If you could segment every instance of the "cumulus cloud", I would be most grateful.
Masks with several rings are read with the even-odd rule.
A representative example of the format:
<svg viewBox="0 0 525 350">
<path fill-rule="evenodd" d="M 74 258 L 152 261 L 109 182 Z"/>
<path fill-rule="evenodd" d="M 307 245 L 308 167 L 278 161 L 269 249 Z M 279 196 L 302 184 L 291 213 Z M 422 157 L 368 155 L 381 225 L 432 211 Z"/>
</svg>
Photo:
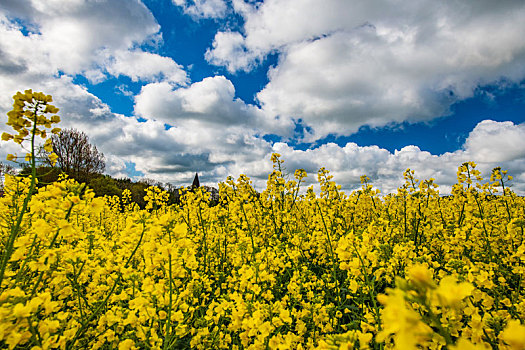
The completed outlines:
<svg viewBox="0 0 525 350">
<path fill-rule="evenodd" d="M 183 12 L 197 19 L 202 18 L 221 18 L 225 16 L 228 8 L 226 2 L 223 0 L 172 0 L 174 4 L 183 8 Z"/>
<path fill-rule="evenodd" d="M 95 2 L 79 0 L 65 3 L 61 1 L 31 1 L 9 2 L 4 5 L 4 11 L 0 12 L 0 32 L 3 38 L 0 44 L 0 50 L 11 64 L 9 71 L 17 69 L 26 73 L 49 75 L 65 74 L 72 75 L 81 74 L 95 83 L 105 80 L 107 73 L 115 76 L 128 75 L 135 81 L 140 80 L 151 81 L 162 78 L 177 83 L 183 83 L 188 79 L 182 67 L 169 58 L 135 49 L 137 45 L 147 43 L 155 44 L 161 37 L 159 32 L 160 27 L 148 9 L 139 0 L 131 1 L 120 0 L 112 1 L 99 1 Z M 13 21 L 12 18 L 21 18 L 23 21 Z M 12 67 L 12 62 L 16 62 L 17 67 Z M 23 30 L 28 31 L 25 36 Z"/>
<path fill-rule="evenodd" d="M 474 158 L 493 163 L 498 162 L 507 162 L 521 159 L 525 159 L 525 124 L 516 125 L 511 122 L 497 122 L 490 120 L 484 120 L 477 125 L 469 135 L 464 146 L 465 152 Z"/>
<path fill-rule="evenodd" d="M 264 178 L 271 169 L 268 164 L 261 166 L 261 160 L 268 159 L 272 149 L 271 144 L 259 137 L 253 120 L 247 122 L 242 119 L 250 116 L 250 108 L 233 100 L 232 91 L 228 92 L 229 83 L 219 78 L 207 85 L 198 84 L 188 88 L 181 88 L 182 95 L 181 100 L 191 112 L 182 112 L 196 115 L 193 119 L 169 120 L 177 125 L 167 129 L 162 118 L 149 115 L 147 121 L 141 122 L 135 117 L 128 117 L 113 113 L 109 107 L 84 87 L 74 84 L 71 77 L 64 75 L 58 78 L 47 78 L 38 82 L 30 80 L 18 82 L 9 87 L 19 89 L 32 88 L 37 91 L 43 91 L 54 96 L 54 104 L 60 108 L 61 128 L 75 128 L 85 132 L 91 140 L 106 157 L 107 163 L 106 172 L 113 176 L 127 176 L 126 165 L 130 163 L 146 177 L 180 186 L 190 184 L 195 172 L 199 172 L 203 184 L 215 185 L 220 181 L 224 181 L 228 175 L 238 176 L 242 173 L 250 171 L 251 176 Z M 215 121 L 206 121 L 213 116 L 213 109 L 228 101 L 231 105 L 225 108 L 240 108 L 236 113 L 240 120 L 233 119 L 223 125 Z M 200 110 L 192 96 L 195 91 L 203 93 L 215 84 L 226 89 L 217 95 L 217 99 L 210 97 L 210 105 Z M 8 153 L 22 153 L 20 147 L 12 142 L 1 142 L 0 147 L 0 159 L 4 159 Z M 0 107 L 0 113 L 5 114 L 11 108 L 12 98 L 9 104 Z M 12 132 L 4 123 L 0 128 L 0 132 Z M 166 90 L 169 94 L 174 93 L 176 90 Z M 150 87 L 161 83 L 152 83 Z M 241 108 L 248 108 L 244 113 Z"/>
<path fill-rule="evenodd" d="M 215 124 L 200 123 L 196 121 L 167 129 L 164 122 L 152 119 L 142 122 L 134 117 L 128 117 L 111 112 L 109 106 L 80 86 L 74 84 L 70 77 L 64 75 L 58 79 L 49 79 L 38 84 L 32 83 L 33 88 L 54 95 L 54 104 L 60 108 L 61 128 L 75 128 L 85 132 L 100 151 L 104 153 L 108 162 L 106 172 L 113 176 L 124 176 L 126 172 L 126 164 L 131 163 L 147 177 L 164 182 L 170 182 L 176 185 L 187 185 L 197 170 L 205 183 L 214 184 L 225 179 L 234 168 L 243 169 L 245 164 L 257 163 L 271 152 L 271 145 L 254 134 L 253 129 L 242 125 L 232 125 L 228 127 L 219 127 Z M 4 159 L 8 153 L 22 153 L 20 147 L 12 142 L 2 142 L 0 146 L 0 158 Z M 12 132 L 6 125 L 0 125 L 0 133 L 4 131 Z M 10 107 L 0 110 L 4 116 Z"/>
<path fill-rule="evenodd" d="M 470 133 L 462 149 L 440 155 L 434 155 L 413 145 L 404 147 L 392 153 L 376 146 L 361 147 L 352 142 L 342 146 L 332 143 L 325 144 L 314 149 L 302 150 L 297 150 L 284 143 L 277 143 L 273 145 L 273 151 L 281 154 L 287 168 L 291 172 L 298 168 L 304 168 L 310 175 L 307 184 L 314 184 L 317 180 L 315 174 L 320 167 L 326 167 L 334 176 L 334 180 L 347 191 L 354 190 L 360 186 L 360 175 L 366 175 L 370 177 L 375 187 L 380 189 L 384 193 L 394 192 L 403 182 L 402 174 L 408 167 L 416 172 L 416 177 L 422 180 L 434 178 L 439 185 L 442 194 L 450 193 L 452 185 L 456 183 L 456 170 L 463 162 L 474 161 L 486 180 L 489 179 L 492 169 L 498 166 L 508 170 L 516 179 L 513 190 L 518 194 L 525 195 L 525 186 L 523 180 L 525 176 L 525 147 L 522 142 L 525 138 L 525 124 L 515 124 L 511 122 L 498 122 L 486 120 L 479 123 Z"/>
<path fill-rule="evenodd" d="M 428 120 L 448 114 L 451 104 L 472 96 L 478 86 L 502 81 L 518 82 L 525 78 L 525 43 L 521 38 L 521 33 L 525 32 L 525 3 L 512 1 L 497 3 L 486 1 L 462 3 L 440 3 L 431 1 L 403 2 L 382 1 L 378 2 L 294 0 L 268 0 L 256 5 L 240 0 L 234 0 L 234 9 L 245 18 L 243 32 L 219 32 L 206 55 L 208 61 L 234 71 L 250 70 L 270 52 L 279 52 L 279 62 L 269 73 L 269 83 L 257 96 L 264 110 L 276 115 L 303 120 L 313 131 L 305 137 L 305 141 L 313 141 L 329 134 L 346 135 L 353 133 L 362 125 L 381 126 L 405 121 L 414 122 Z"/>
<path fill-rule="evenodd" d="M 232 73 L 239 71 L 249 72 L 252 68 L 256 66 L 258 61 L 262 58 L 263 54 L 262 53 L 247 49 L 244 43 L 244 38 L 240 33 L 228 31 L 229 32 L 218 32 L 215 36 L 212 44 L 212 48 L 207 50 L 205 54 L 206 60 L 210 63 L 219 66 L 225 66 L 230 73 Z"/>
<path fill-rule="evenodd" d="M 29 33 L 25 44 L 16 51 L 16 47 L 10 47 L 8 52 L 18 52 L 25 57 L 39 59 L 47 56 L 45 63 L 53 70 L 59 70 L 69 74 L 74 74 L 93 69 L 93 63 L 99 61 L 105 48 L 109 48 L 113 50 L 126 49 L 157 34 L 160 28 L 152 15 L 141 2 L 120 0 L 95 2 L 78 0 L 66 2 L 60 1 L 22 1 L 18 8 L 7 5 L 7 14 L 12 14 L 27 21 Z M 4 26 L 9 25 L 5 16 L 2 21 Z M 17 29 L 14 24 L 10 23 L 11 29 Z"/>
<path fill-rule="evenodd" d="M 156 54 L 139 50 L 133 50 L 129 51 L 120 51 L 110 55 L 110 62 L 106 64 L 106 68 L 107 72 L 116 77 L 123 75 L 130 77 L 134 82 L 139 81 L 164 81 L 181 84 L 186 83 L 188 79 L 186 73 L 180 65 L 176 63 L 173 59 Z"/>
<path fill-rule="evenodd" d="M 235 89 L 232 83 L 223 76 L 216 76 L 206 78 L 187 87 L 174 88 L 167 82 L 154 83 L 144 86 L 135 100 L 135 110 L 136 114 L 145 118 L 158 120 L 170 125 L 179 127 L 192 125 L 197 128 L 211 126 L 215 128 L 229 128 L 233 126 L 243 126 L 266 133 L 271 132 L 285 134 L 290 134 L 293 129 L 293 124 L 288 121 L 273 117 L 265 113 L 255 106 L 247 104 L 235 96 Z"/>
</svg>

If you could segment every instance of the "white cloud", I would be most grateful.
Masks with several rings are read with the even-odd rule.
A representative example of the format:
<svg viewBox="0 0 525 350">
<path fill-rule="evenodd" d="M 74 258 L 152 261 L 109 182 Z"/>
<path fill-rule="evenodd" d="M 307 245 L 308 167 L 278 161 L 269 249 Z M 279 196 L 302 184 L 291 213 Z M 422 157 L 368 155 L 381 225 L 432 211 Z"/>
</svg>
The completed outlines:
<svg viewBox="0 0 525 350">
<path fill-rule="evenodd" d="M 95 2 L 78 0 L 65 3 L 61 1 L 33 1 L 27 2 L 27 11 L 33 15 L 26 19 L 38 30 L 26 37 L 32 43 L 24 48 L 32 51 L 23 53 L 26 58 L 38 55 L 47 57 L 46 63 L 50 64 L 52 68 L 69 74 L 73 74 L 92 69 L 94 64 L 102 58 L 105 49 L 120 50 L 129 48 L 157 34 L 160 28 L 152 15 L 141 2 L 120 0 L 112 1 L 101 1 Z"/>
<path fill-rule="evenodd" d="M 423 46 L 435 43 L 437 39 L 444 38 L 454 39 L 452 45 L 456 45 L 459 40 L 465 45 L 459 49 L 458 56 L 448 57 L 452 59 L 458 58 L 467 64 L 468 58 L 475 60 L 486 60 L 488 55 L 501 56 L 502 52 L 483 52 L 485 48 L 497 47 L 507 49 L 515 45 L 520 36 L 519 31 L 509 31 L 513 24 L 518 24 L 524 5 L 519 2 L 509 1 L 497 4 L 490 1 L 480 1 L 461 4 L 453 3 L 437 3 L 429 0 L 403 3 L 386 0 L 370 2 L 328 0 L 321 2 L 314 0 L 269 0 L 256 4 L 251 4 L 243 0 L 233 0 L 233 8 L 245 18 L 244 31 L 246 35 L 244 46 L 248 49 L 268 52 L 301 42 L 321 38 L 339 31 L 350 31 L 365 25 L 374 25 L 382 36 L 387 36 L 389 41 L 393 42 L 411 37 L 417 41 L 413 44 Z"/>
<path fill-rule="evenodd" d="M 294 125 L 288 121 L 275 118 L 261 111 L 258 107 L 247 104 L 235 97 L 235 89 L 231 81 L 222 76 L 216 76 L 206 78 L 187 87 L 173 88 L 171 84 L 164 82 L 148 84 L 142 88 L 140 94 L 136 96 L 135 114 L 148 119 L 154 119 L 178 127 L 183 126 L 204 127 L 211 126 L 215 128 L 229 128 L 233 126 L 239 126 L 248 127 L 263 133 L 273 132 L 283 134 L 291 134 Z"/>
<path fill-rule="evenodd" d="M 8 53 L 11 62 L 18 62 L 21 69 L 25 69 L 27 73 L 55 75 L 60 72 L 70 75 L 82 74 L 92 82 L 97 83 L 106 79 L 106 72 L 116 76 L 127 75 L 134 80 L 154 81 L 162 78 L 175 83 L 184 83 L 188 79 L 182 67 L 169 58 L 135 49 L 138 44 L 149 43 L 153 44 L 162 39 L 159 32 L 160 27 L 148 9 L 138 0 L 131 1 L 121 0 L 93 2 L 78 0 L 65 3 L 61 1 L 29 1 L 7 4 L 5 13 L 0 12 L 0 30 L 3 39 L 0 45 L 0 52 Z M 23 18 L 30 32 L 27 36 L 22 34 L 20 25 L 10 20 L 14 15 Z"/>
<path fill-rule="evenodd" d="M 264 110 L 275 115 L 302 120 L 313 129 L 304 141 L 312 141 L 330 134 L 349 135 L 363 125 L 380 126 L 406 121 L 413 122 L 428 120 L 448 114 L 451 104 L 472 96 L 478 86 L 502 81 L 518 82 L 525 78 L 525 42 L 521 39 L 525 29 L 525 3 L 512 1 L 497 3 L 486 1 L 460 3 L 427 1 L 409 2 L 382 1 L 378 2 L 293 0 L 268 0 L 255 6 L 240 0 L 235 0 L 232 7 L 245 18 L 243 33 L 219 32 L 205 57 L 208 61 L 234 71 L 250 70 L 270 52 L 280 53 L 278 65 L 269 72 L 270 82 L 257 96 Z"/>
<path fill-rule="evenodd" d="M 465 152 L 474 158 L 492 163 L 501 162 L 508 162 L 521 159 L 525 159 L 525 124 L 516 125 L 511 122 L 498 122 L 490 120 L 484 120 L 477 125 L 469 135 L 464 146 Z"/>
<path fill-rule="evenodd" d="M 129 77 L 134 81 L 164 81 L 182 84 L 188 80 L 186 73 L 181 66 L 168 57 L 161 56 L 157 54 L 146 52 L 139 50 L 131 51 L 119 51 L 111 55 L 110 61 L 106 66 L 106 70 L 111 74 L 115 76 L 124 75 Z"/>
<path fill-rule="evenodd" d="M 172 0 L 175 5 L 182 7 L 185 13 L 197 19 L 202 18 L 221 18 L 225 16 L 228 8 L 226 2 L 223 0 Z"/>
<path fill-rule="evenodd" d="M 468 161 L 474 161 L 486 181 L 490 178 L 491 170 L 498 166 L 508 170 L 515 178 L 513 191 L 521 195 L 525 194 L 525 147 L 522 142 L 525 138 L 525 124 L 516 125 L 510 122 L 498 122 L 486 120 L 479 123 L 470 133 L 463 148 L 454 152 L 436 155 L 423 151 L 416 146 L 407 146 L 392 153 L 376 146 L 366 147 L 361 147 L 353 143 L 348 143 L 342 147 L 332 143 L 325 144 L 316 148 L 303 151 L 294 149 L 283 143 L 277 143 L 273 145 L 273 151 L 280 153 L 285 161 L 284 165 L 290 173 L 299 168 L 303 168 L 309 173 L 308 184 L 316 183 L 316 172 L 320 167 L 324 167 L 330 171 L 337 183 L 342 185 L 344 190 L 349 191 L 360 187 L 360 176 L 365 174 L 371 178 L 375 187 L 381 189 L 382 193 L 393 193 L 404 182 L 402 175 L 407 168 L 414 170 L 418 179 L 423 180 L 434 178 L 442 194 L 450 193 L 452 185 L 456 183 L 456 171 L 461 164 Z"/>
<path fill-rule="evenodd" d="M 208 49 L 205 54 L 206 60 L 210 63 L 219 66 L 225 66 L 230 73 L 234 73 L 238 71 L 242 71 L 249 72 L 253 67 L 257 65 L 257 60 L 262 58 L 263 54 L 252 51 L 248 51 L 244 44 L 244 38 L 240 33 L 234 32 L 218 32 L 215 36 L 212 45 L 212 49 Z"/>
</svg>

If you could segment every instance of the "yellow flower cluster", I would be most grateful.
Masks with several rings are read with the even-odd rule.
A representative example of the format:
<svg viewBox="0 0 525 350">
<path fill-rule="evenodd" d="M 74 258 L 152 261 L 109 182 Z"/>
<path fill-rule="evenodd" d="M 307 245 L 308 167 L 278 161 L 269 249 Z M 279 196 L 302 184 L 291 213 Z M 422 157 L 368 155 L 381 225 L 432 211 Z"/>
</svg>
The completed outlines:
<svg viewBox="0 0 525 350">
<path fill-rule="evenodd" d="M 381 197 L 364 176 L 362 189 L 345 195 L 324 168 L 317 173 L 322 192 L 299 191 L 307 173 L 297 170 L 293 180 L 286 180 L 279 155 L 273 155 L 274 168 L 262 193 L 256 192 L 247 176 L 220 184 L 220 204 L 210 207 L 208 194 L 198 190 L 185 194 L 181 207 L 166 206 L 166 192 L 153 188 L 147 190 L 148 209 L 140 210 L 125 193 L 123 198 L 95 198 L 91 190 L 67 178 L 43 188 L 32 196 L 0 286 L 0 347 L 12 349 L 182 349 L 421 349 L 523 349 L 525 345 L 525 285 L 524 200 L 505 187 L 509 177 L 498 169 L 489 183 L 482 183 L 473 163 L 461 165 L 452 197 L 441 197 L 433 180 L 419 182 L 412 171 L 405 172 L 406 183 L 394 194 Z M 0 240 L 6 241 L 29 181 L 7 176 L 4 197 L 0 198 Z M 493 194 L 503 187 L 502 195 Z"/>
<path fill-rule="evenodd" d="M 53 152 L 51 139 L 47 139 L 47 131 L 40 127 L 51 128 L 53 124 L 60 122 L 60 118 L 56 113 L 60 110 L 50 103 L 53 97 L 40 92 L 33 92 L 30 88 L 23 93 L 19 92 L 13 96 L 13 109 L 7 113 L 8 119 L 7 125 L 11 126 L 18 134 L 11 134 L 4 132 L 1 137 L 4 142 L 13 139 L 16 143 L 21 144 L 29 137 L 31 141 L 32 151 L 26 154 L 25 159 L 29 163 L 34 156 L 34 150 L 35 136 L 39 136 L 43 139 L 45 139 L 44 148 L 47 152 Z M 6 159 L 12 161 L 17 159 L 17 156 L 9 154 Z M 60 132 L 60 128 L 53 128 L 50 133 L 57 134 Z M 56 162 L 57 156 L 53 153 L 50 157 L 53 163 Z M 48 118 L 45 114 L 55 114 Z"/>
</svg>

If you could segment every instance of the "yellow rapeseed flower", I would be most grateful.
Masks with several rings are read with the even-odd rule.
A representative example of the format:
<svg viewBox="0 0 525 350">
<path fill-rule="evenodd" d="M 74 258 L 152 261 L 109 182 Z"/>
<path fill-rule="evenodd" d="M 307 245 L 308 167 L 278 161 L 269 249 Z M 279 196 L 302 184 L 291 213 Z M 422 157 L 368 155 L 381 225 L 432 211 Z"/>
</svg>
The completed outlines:
<svg viewBox="0 0 525 350">
<path fill-rule="evenodd" d="M 438 298 L 443 305 L 457 307 L 463 299 L 472 294 L 474 288 L 471 283 L 465 282 L 457 283 L 457 279 L 452 276 L 445 276 L 440 282 L 438 287 L 436 291 Z"/>
<path fill-rule="evenodd" d="M 525 349 L 525 326 L 521 324 L 519 320 L 510 320 L 505 328 L 501 334 L 500 337 L 505 343 L 509 345 L 511 350 Z"/>
<path fill-rule="evenodd" d="M 421 264 L 416 264 L 418 265 L 414 265 L 408 269 L 408 277 L 412 282 L 418 286 L 425 288 L 433 287 L 434 285 L 432 273 L 426 266 Z"/>
<path fill-rule="evenodd" d="M 125 339 L 119 343 L 118 348 L 120 350 L 128 350 L 137 349 L 135 345 L 135 342 L 131 339 Z"/>
</svg>

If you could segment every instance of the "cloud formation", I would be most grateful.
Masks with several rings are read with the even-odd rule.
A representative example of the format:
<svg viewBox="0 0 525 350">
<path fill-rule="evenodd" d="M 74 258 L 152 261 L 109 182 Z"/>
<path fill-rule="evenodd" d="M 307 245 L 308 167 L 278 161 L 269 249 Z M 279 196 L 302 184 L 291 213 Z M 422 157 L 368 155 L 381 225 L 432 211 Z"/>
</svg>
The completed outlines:
<svg viewBox="0 0 525 350">
<path fill-rule="evenodd" d="M 173 61 L 171 58 L 140 50 L 131 50 L 129 51 L 120 51 L 110 55 L 109 62 L 105 64 L 105 68 L 108 73 L 116 77 L 123 75 L 131 78 L 133 82 L 142 81 L 148 82 L 157 81 L 164 81 L 177 84 L 185 84 L 188 80 L 187 75 L 182 66 Z"/>
<path fill-rule="evenodd" d="M 497 122 L 490 120 L 483 120 L 471 131 L 462 148 L 454 152 L 448 152 L 441 155 L 434 155 L 415 146 L 407 146 L 393 153 L 375 146 L 361 147 L 352 142 L 342 146 L 332 143 L 325 144 L 316 148 L 303 151 L 296 150 L 284 143 L 276 143 L 273 147 L 273 151 L 280 153 L 285 161 L 285 166 L 292 172 L 297 168 L 304 168 L 310 174 L 308 183 L 315 183 L 317 170 L 321 167 L 325 167 L 330 170 L 336 182 L 342 185 L 343 189 L 349 191 L 360 187 L 360 175 L 366 175 L 370 177 L 375 187 L 380 189 L 384 193 L 394 192 L 403 182 L 402 174 L 408 167 L 416 172 L 416 177 L 422 180 L 434 178 L 439 185 L 441 193 L 445 194 L 450 193 L 452 185 L 456 183 L 456 170 L 462 163 L 473 160 L 487 181 L 493 168 L 500 166 L 504 169 L 510 169 L 510 174 L 516 178 L 513 190 L 521 195 L 525 194 L 525 144 L 525 123 L 517 124 L 510 122 Z"/>
<path fill-rule="evenodd" d="M 126 75 L 133 79 L 150 81 L 161 78 L 178 83 L 184 83 L 187 79 L 186 74 L 181 66 L 168 57 L 164 57 L 135 48 L 140 44 L 156 45 L 161 38 L 159 31 L 160 27 L 148 9 L 139 1 L 129 1 L 123 0 L 92 2 L 88 1 L 71 1 L 65 3 L 61 1 L 25 1 L 16 2 L 12 1 L 4 5 L 6 12 L 0 12 L 0 32 L 3 38 L 0 44 L 0 51 L 8 62 L 16 62 L 19 71 L 28 74 L 51 76 L 63 74 L 73 75 L 82 74 L 94 83 L 106 80 L 106 73 L 116 76 Z M 12 21 L 13 17 L 21 18 L 21 21 Z"/>
<path fill-rule="evenodd" d="M 503 79 L 509 82 L 519 82 L 525 78 L 525 43 L 521 38 L 525 30 L 525 4 L 517 1 L 494 2 L 484 1 L 461 3 L 425 1 L 399 3 L 391 1 L 365 2 L 328 0 L 322 2 L 311 0 L 268 0 L 256 5 L 240 0 L 234 0 L 234 7 L 245 19 L 243 32 L 220 31 L 205 56 L 210 63 L 223 66 L 232 71 L 249 71 L 270 53 L 279 52 L 279 62 L 269 73 L 269 84 L 256 95 L 262 107 L 268 113 L 301 120 L 313 129 L 304 141 L 314 141 L 330 134 L 348 135 L 357 131 L 360 126 L 384 126 L 392 123 L 425 121 L 449 114 L 452 103 L 471 97 L 478 86 L 486 84 L 497 84 Z"/>
<path fill-rule="evenodd" d="M 135 99 L 135 113 L 144 118 L 157 120 L 176 127 L 214 128 L 216 131 L 227 130 L 235 126 L 241 126 L 253 129 L 250 133 L 256 130 L 260 133 L 269 133 L 290 134 L 293 129 L 293 123 L 273 117 L 265 113 L 257 107 L 245 103 L 240 99 L 235 97 L 235 89 L 233 84 L 223 76 L 215 76 L 206 78 L 187 87 L 174 88 L 167 82 L 154 83 L 145 85 Z"/>
<path fill-rule="evenodd" d="M 175 5 L 182 7 L 183 11 L 187 14 L 191 16 L 196 19 L 205 18 L 221 18 L 225 16 L 228 8 L 227 3 L 223 0 L 172 0 Z"/>
<path fill-rule="evenodd" d="M 240 33 L 228 31 L 226 32 L 218 32 L 215 36 L 212 44 L 212 48 L 207 50 L 205 54 L 206 60 L 212 64 L 226 67 L 231 74 L 239 71 L 249 72 L 255 67 L 262 57 L 261 55 L 249 50 L 245 47 L 244 38 Z"/>
</svg>

